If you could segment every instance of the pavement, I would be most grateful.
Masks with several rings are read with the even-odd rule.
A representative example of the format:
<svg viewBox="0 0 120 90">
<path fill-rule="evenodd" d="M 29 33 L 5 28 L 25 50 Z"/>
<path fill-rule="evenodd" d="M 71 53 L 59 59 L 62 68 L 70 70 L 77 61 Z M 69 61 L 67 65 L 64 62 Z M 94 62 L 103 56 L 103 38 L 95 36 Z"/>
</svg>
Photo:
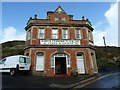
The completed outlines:
<svg viewBox="0 0 120 90">
<path fill-rule="evenodd" d="M 55 88 L 73 88 L 77 86 L 78 85 L 82 85 L 87 82 L 91 82 L 103 77 L 104 77 L 111 74 L 111 73 L 115 73 L 119 71 L 102 71 L 97 74 L 92 76 L 88 75 L 78 75 L 77 77 L 69 76 L 71 77 L 66 76 L 68 77 L 61 77 L 55 78 L 57 77 L 53 78 L 56 80 L 54 81 L 51 83 L 50 82 L 50 87 Z"/>
<path fill-rule="evenodd" d="M 50 83 L 50 87 L 55 88 L 72 88 L 76 86 L 84 83 L 95 79 L 99 77 L 101 75 L 98 74 L 96 75 L 91 76 L 89 75 L 79 75 L 75 77 L 71 76 L 61 77 L 57 77 L 59 78 L 54 77 L 55 81 L 52 81 L 52 83 Z"/>
</svg>

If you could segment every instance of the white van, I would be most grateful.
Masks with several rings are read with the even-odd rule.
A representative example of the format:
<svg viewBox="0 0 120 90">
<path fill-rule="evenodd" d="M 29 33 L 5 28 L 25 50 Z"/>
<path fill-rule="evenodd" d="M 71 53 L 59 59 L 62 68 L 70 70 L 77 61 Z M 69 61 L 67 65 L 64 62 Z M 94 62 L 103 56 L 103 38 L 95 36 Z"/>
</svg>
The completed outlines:
<svg viewBox="0 0 120 90">
<path fill-rule="evenodd" d="M 30 61 L 30 60 L 28 56 L 20 55 L 16 55 L 14 56 L 10 56 L 5 58 L 1 60 L 0 61 L 0 72 L 8 72 L 11 74 L 9 75 L 14 75 L 18 72 L 21 71 L 25 71 L 23 70 L 28 71 L 30 70 L 30 64 L 31 66 Z"/>
</svg>

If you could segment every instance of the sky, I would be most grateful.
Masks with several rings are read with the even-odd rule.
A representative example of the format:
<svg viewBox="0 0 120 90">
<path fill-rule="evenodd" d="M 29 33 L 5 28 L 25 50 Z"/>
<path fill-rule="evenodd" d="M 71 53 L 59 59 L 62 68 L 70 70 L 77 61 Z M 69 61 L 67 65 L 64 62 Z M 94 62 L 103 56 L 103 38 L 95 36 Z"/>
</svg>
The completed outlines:
<svg viewBox="0 0 120 90">
<path fill-rule="evenodd" d="M 5 41 L 20 40 L 25 40 L 26 35 L 25 33 L 25 29 L 24 29 L 28 20 L 30 16 L 34 17 L 35 13 L 39 19 L 46 19 L 47 13 L 45 12 L 50 11 L 55 11 L 58 6 L 60 5 L 64 10 L 67 14 L 73 15 L 73 19 L 77 20 L 81 20 L 83 15 L 86 18 L 84 19 L 88 18 L 91 22 L 94 29 L 93 33 L 94 41 L 94 45 L 100 46 L 104 46 L 103 36 L 105 36 L 107 46 L 118 46 L 118 2 L 2 2 L 2 4 L 0 4 L 2 9 L 2 26 L 0 36 L 0 43 L 7 42 Z"/>
</svg>

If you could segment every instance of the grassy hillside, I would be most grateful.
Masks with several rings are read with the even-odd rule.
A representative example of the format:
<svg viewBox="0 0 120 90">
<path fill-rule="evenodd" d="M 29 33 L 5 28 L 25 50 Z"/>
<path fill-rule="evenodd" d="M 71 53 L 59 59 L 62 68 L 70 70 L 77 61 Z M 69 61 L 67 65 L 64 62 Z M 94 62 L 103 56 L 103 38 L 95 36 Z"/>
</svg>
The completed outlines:
<svg viewBox="0 0 120 90">
<path fill-rule="evenodd" d="M 11 41 L 3 43 L 2 44 L 2 56 L 1 54 L 2 58 L 9 56 L 20 54 L 23 55 L 24 54 L 23 50 L 25 47 L 25 41 Z"/>
<path fill-rule="evenodd" d="M 120 63 L 120 61 L 116 61 L 117 58 L 120 57 L 120 47 L 110 47 L 104 48 L 106 47 L 101 47 L 95 46 L 96 53 L 96 57 L 98 65 L 99 70 L 100 69 L 104 69 L 108 67 L 113 67 L 111 68 L 117 67 Z M 1 54 L 0 56 L 3 56 L 1 57 L 3 58 L 8 56 L 20 54 L 24 54 L 23 50 L 25 47 L 25 41 L 11 41 L 3 43 L 2 44 L 2 55 Z M 106 51 L 107 49 L 107 53 L 106 55 Z M 107 60 L 106 58 L 107 56 Z"/>
<path fill-rule="evenodd" d="M 98 68 L 101 69 L 112 68 L 116 68 L 117 70 L 120 65 L 120 59 L 117 58 L 120 58 L 120 47 L 111 47 L 107 46 L 105 49 L 105 47 L 95 46 L 96 52 L 96 57 L 98 65 Z"/>
</svg>

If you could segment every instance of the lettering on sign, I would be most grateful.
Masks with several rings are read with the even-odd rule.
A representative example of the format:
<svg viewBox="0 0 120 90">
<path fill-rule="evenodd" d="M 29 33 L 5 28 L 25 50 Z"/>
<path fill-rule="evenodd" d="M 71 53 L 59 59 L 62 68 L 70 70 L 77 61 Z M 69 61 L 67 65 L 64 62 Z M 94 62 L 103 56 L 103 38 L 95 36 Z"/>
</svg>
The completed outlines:
<svg viewBox="0 0 120 90">
<path fill-rule="evenodd" d="M 80 45 L 80 40 L 40 40 L 40 44 L 43 45 Z"/>
</svg>

